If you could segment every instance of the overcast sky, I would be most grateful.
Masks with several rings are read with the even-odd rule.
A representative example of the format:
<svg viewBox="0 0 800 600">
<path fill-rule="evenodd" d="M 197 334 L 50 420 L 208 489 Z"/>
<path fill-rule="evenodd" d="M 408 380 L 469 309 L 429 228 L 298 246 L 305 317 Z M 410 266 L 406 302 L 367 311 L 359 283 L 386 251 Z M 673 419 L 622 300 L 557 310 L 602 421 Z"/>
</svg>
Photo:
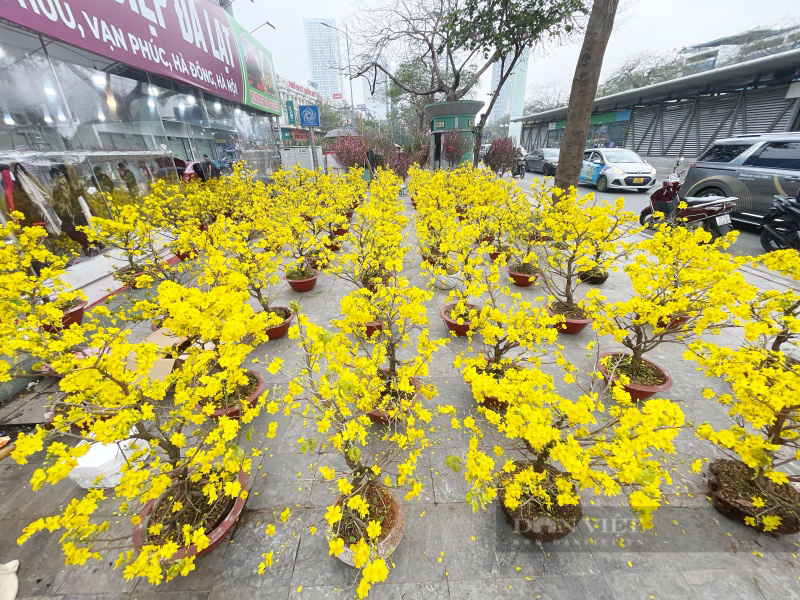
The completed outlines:
<svg viewBox="0 0 800 600">
<path fill-rule="evenodd" d="M 613 70 L 626 56 L 648 50 L 661 52 L 674 48 L 701 43 L 763 25 L 769 26 L 799 19 L 798 0 L 622 0 L 623 7 L 618 15 L 604 60 L 604 74 Z M 302 18 L 335 18 L 339 26 L 352 17 L 355 9 L 353 0 L 303 0 L 298 2 L 269 0 L 234 0 L 234 17 L 250 31 L 268 19 L 277 29 L 264 26 L 254 34 L 273 54 L 276 72 L 303 85 L 309 80 L 309 72 Z M 552 50 L 547 56 L 539 56 L 529 62 L 528 86 L 559 80 L 570 82 L 582 40 L 577 40 L 573 45 Z M 478 97 L 484 97 L 490 84 L 487 71 Z M 354 83 L 355 102 L 361 102 L 361 84 Z M 346 55 L 342 37 L 342 57 Z"/>
</svg>

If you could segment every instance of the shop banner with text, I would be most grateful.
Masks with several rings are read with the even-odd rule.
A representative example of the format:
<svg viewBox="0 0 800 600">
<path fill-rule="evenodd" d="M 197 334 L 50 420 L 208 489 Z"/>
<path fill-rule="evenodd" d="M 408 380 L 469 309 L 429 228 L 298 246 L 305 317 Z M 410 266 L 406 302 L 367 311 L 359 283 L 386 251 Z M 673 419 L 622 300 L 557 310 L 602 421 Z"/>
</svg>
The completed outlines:
<svg viewBox="0 0 800 600">
<path fill-rule="evenodd" d="M 271 54 L 244 30 L 231 16 L 212 0 L 0 0 L 0 17 L 53 38 L 136 68 L 196 86 L 220 97 L 249 105 L 274 114 L 281 114 Z"/>
</svg>

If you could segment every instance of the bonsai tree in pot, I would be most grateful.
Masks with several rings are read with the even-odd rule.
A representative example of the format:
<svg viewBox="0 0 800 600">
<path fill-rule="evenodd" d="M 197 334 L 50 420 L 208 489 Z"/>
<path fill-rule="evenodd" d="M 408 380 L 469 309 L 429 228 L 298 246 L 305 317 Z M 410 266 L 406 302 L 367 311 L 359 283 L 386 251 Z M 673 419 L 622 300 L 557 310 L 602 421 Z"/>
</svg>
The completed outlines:
<svg viewBox="0 0 800 600">
<path fill-rule="evenodd" d="M 289 260 L 286 273 L 286 277 L 294 291 L 308 291 L 314 287 L 320 269 L 326 268 L 334 255 L 326 246 L 330 241 L 330 223 L 344 223 L 344 218 L 334 204 L 328 201 L 328 196 L 320 193 L 325 187 L 317 184 L 317 174 L 309 175 L 297 169 L 298 177 L 285 179 L 277 192 L 277 201 L 281 204 L 286 225 L 291 233 L 286 245 L 285 255 Z"/>
<path fill-rule="evenodd" d="M 621 387 L 635 400 L 644 399 L 671 387 L 672 379 L 668 373 L 645 357 L 663 343 L 686 343 L 708 329 L 715 331 L 729 322 L 728 308 L 738 301 L 740 289 L 745 289 L 745 281 L 738 269 L 746 260 L 723 251 L 733 242 L 723 237 L 710 243 L 710 236 L 706 231 L 662 226 L 652 238 L 642 240 L 636 245 L 634 259 L 623 268 L 630 279 L 633 297 L 609 304 L 594 289 L 587 292 L 587 311 L 594 316 L 593 328 L 601 335 L 610 335 L 627 349 L 628 353 L 613 351 L 601 355 L 598 368 L 603 377 Z"/>
<path fill-rule="evenodd" d="M 511 294 L 507 286 L 496 285 L 500 278 L 498 263 L 491 263 L 482 273 L 482 287 L 485 291 L 486 301 L 478 314 L 475 330 L 480 336 L 482 350 L 476 355 L 471 351 L 463 352 L 456 356 L 455 365 L 460 370 L 471 389 L 476 402 L 494 410 L 506 408 L 521 384 L 529 378 L 538 379 L 542 372 L 528 367 L 539 367 L 558 336 L 552 325 L 556 320 L 542 309 L 532 306 L 530 302 L 522 301 L 519 294 Z"/>
<path fill-rule="evenodd" d="M 42 227 L 23 227 L 16 219 L 0 225 L 0 238 L 5 241 L 0 246 L 0 273 L 3 283 L 0 293 L 0 339 L 6 359 L 0 360 L 0 381 L 6 381 L 13 377 L 40 377 L 42 365 L 56 360 L 65 352 L 81 343 L 83 339 L 83 321 L 86 305 L 82 292 L 70 290 L 63 280 L 66 270 L 67 258 L 54 254 L 40 240 L 47 234 Z M 12 213 L 12 217 L 22 218 L 21 213 Z"/>
<path fill-rule="evenodd" d="M 86 332 L 84 343 L 97 352 L 78 355 L 66 352 L 52 366 L 62 377 L 60 388 L 67 394 L 51 425 L 18 438 L 12 457 L 22 465 L 38 452 L 45 451 L 44 466 L 35 470 L 30 480 L 35 491 L 47 484 L 56 484 L 72 472 L 83 456 L 96 447 L 84 442 L 68 446 L 61 439 L 83 438 L 123 453 L 124 462 L 110 484 L 114 489 L 90 489 L 84 496 L 72 499 L 61 514 L 35 520 L 22 531 L 21 543 L 45 530 L 59 533 L 67 564 L 84 564 L 90 560 L 110 560 L 129 577 L 143 577 L 153 584 L 193 570 L 195 558 L 220 543 L 245 504 L 252 451 L 237 444 L 242 426 L 260 413 L 266 397 L 242 407 L 240 419 L 207 420 L 197 405 L 211 413 L 213 400 L 240 384 L 243 371 L 239 365 L 253 347 L 242 340 L 249 337 L 256 341 L 265 339 L 262 313 L 254 314 L 246 302 L 246 290 L 222 286 L 204 292 L 167 281 L 159 287 L 157 299 L 145 303 L 141 310 L 166 312 L 168 328 L 180 336 L 216 339 L 218 343 L 191 346 L 183 366 L 167 374 L 154 370 L 158 348 L 145 342 L 129 343 L 118 327 L 95 327 Z M 124 519 L 134 527 L 133 548 L 129 536 L 113 531 L 111 513 L 97 514 L 103 500 L 112 495 L 121 503 L 113 521 Z"/>
<path fill-rule="evenodd" d="M 129 287 L 145 286 L 155 280 L 178 280 L 181 272 L 177 265 L 173 266 L 169 265 L 164 250 L 164 241 L 161 237 L 160 229 L 156 227 L 143 205 L 128 204 L 120 207 L 110 219 L 95 217 L 91 220 L 92 228 L 86 230 L 91 240 L 100 242 L 106 246 L 117 250 L 125 263 L 115 274 L 116 278 Z"/>
<path fill-rule="evenodd" d="M 370 197 L 360 208 L 343 239 L 345 250 L 334 262 L 331 269 L 338 277 L 358 287 L 373 288 L 381 282 L 387 280 L 391 271 L 402 271 L 403 261 L 405 251 L 403 230 L 409 221 L 403 214 L 403 208 L 398 198 L 401 181 L 390 172 L 379 169 L 372 183 Z"/>
<path fill-rule="evenodd" d="M 542 230 L 558 244 L 542 244 L 540 248 L 542 283 L 553 299 L 547 308 L 549 312 L 560 315 L 559 330 L 570 334 L 578 333 L 591 322 L 591 316 L 576 298 L 576 291 L 581 282 L 580 274 L 598 269 L 605 271 L 612 262 L 628 253 L 630 245 L 623 242 L 624 238 L 629 235 L 637 217 L 633 212 L 625 211 L 622 197 L 612 204 L 607 201 L 596 202 L 591 194 L 579 199 L 574 187 L 560 194 L 544 193 L 539 196 L 542 218 Z M 598 257 L 603 257 L 603 262 L 598 263 Z"/>
<path fill-rule="evenodd" d="M 251 298 L 257 301 L 264 313 L 269 316 L 266 333 L 269 339 L 279 339 L 286 334 L 294 317 L 293 311 L 289 307 L 273 305 L 282 284 L 278 272 L 281 257 L 272 249 L 275 245 L 275 236 L 256 237 L 256 233 L 269 226 L 269 221 L 262 215 L 255 221 L 244 220 L 238 223 L 223 218 L 214 223 L 201 235 L 208 239 L 201 245 L 204 249 L 204 258 L 202 262 L 200 280 L 215 285 L 220 285 L 233 283 L 245 286 Z"/>
<path fill-rule="evenodd" d="M 339 456 L 334 465 L 324 465 L 319 468 L 319 479 L 331 485 L 332 500 L 322 519 L 304 525 L 303 530 L 324 526 L 329 543 L 329 553 L 360 570 L 359 595 L 364 598 L 373 584 L 384 580 L 388 572 L 391 554 L 400 542 L 404 527 L 403 507 L 392 491 L 401 488 L 409 489 L 404 498 L 410 499 L 420 493 L 424 485 L 415 476 L 417 461 L 422 450 L 430 445 L 429 430 L 432 416 L 411 391 L 402 399 L 406 410 L 398 410 L 389 430 L 373 428 L 367 414 L 379 404 L 386 383 L 378 371 L 384 355 L 363 356 L 357 352 L 357 343 L 343 333 L 330 332 L 312 323 L 299 313 L 297 327 L 292 328 L 290 335 L 299 339 L 303 366 L 300 372 L 290 383 L 284 401 L 285 410 L 302 416 L 308 434 L 302 438 L 302 447 L 309 452 L 335 449 Z"/>
<path fill-rule="evenodd" d="M 671 481 L 665 463 L 668 455 L 675 452 L 673 440 L 685 422 L 680 407 L 666 400 L 654 399 L 639 406 L 630 403 L 605 407 L 592 387 L 585 389 L 575 382 L 573 366 L 566 362 L 567 369 L 564 378 L 570 389 L 565 396 L 557 392 L 552 377 L 533 367 L 539 373 L 509 386 L 509 406 L 503 413 L 480 407 L 490 424 L 482 430 L 474 420 L 463 425 L 474 431 L 465 462 L 465 478 L 471 486 L 466 497 L 475 512 L 498 497 L 508 522 L 521 534 L 538 541 L 553 541 L 565 536 L 576 526 L 583 513 L 578 491 L 589 490 L 608 496 L 626 495 L 630 506 L 638 516 L 643 530 L 652 527 L 652 513 L 660 503 L 662 485 Z M 496 447 L 493 453 L 484 451 L 493 441 Z M 449 464 L 459 467 L 457 459 L 450 459 Z"/>
<path fill-rule="evenodd" d="M 352 348 L 373 357 L 380 365 L 379 374 L 386 384 L 378 405 L 368 414 L 373 420 L 387 424 L 396 417 L 398 410 L 408 410 L 404 403 L 404 397 L 412 393 L 432 397 L 435 391 L 433 387 L 424 385 L 419 378 L 428 375 L 427 366 L 436 350 L 445 344 L 446 340 L 431 340 L 427 329 L 428 321 L 425 304 L 433 297 L 430 292 L 410 285 L 407 278 L 395 275 L 373 293 L 362 288 L 343 298 L 341 302 L 343 318 L 334 322 L 341 332 L 353 337 L 358 343 Z M 407 350 L 413 346 L 416 351 L 409 356 Z"/>
<path fill-rule="evenodd" d="M 729 458 L 717 459 L 709 465 L 709 495 L 714 507 L 724 515 L 771 534 L 792 534 L 800 531 L 800 495 L 795 486 L 800 480 L 796 469 L 800 448 L 800 364 L 798 350 L 800 339 L 800 261 L 795 250 L 782 250 L 759 257 L 753 261 L 794 280 L 786 289 L 759 290 L 750 285 L 740 289 L 740 303 L 732 308 L 732 314 L 743 326 L 744 344 L 738 348 L 730 348 L 705 340 L 697 340 L 691 343 L 685 356 L 697 362 L 709 377 L 720 377 L 731 386 L 731 392 L 718 394 L 709 389 L 703 392 L 704 398 L 715 398 L 733 420 L 728 428 L 704 422 L 695 429 L 698 436 L 715 444 Z"/>
</svg>

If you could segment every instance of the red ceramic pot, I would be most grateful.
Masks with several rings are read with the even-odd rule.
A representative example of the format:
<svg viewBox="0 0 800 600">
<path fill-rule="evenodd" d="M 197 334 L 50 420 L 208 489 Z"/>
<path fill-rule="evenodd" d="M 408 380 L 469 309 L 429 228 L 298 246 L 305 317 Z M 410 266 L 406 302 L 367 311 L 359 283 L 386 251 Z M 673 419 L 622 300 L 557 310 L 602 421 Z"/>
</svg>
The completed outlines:
<svg viewBox="0 0 800 600">
<path fill-rule="evenodd" d="M 282 338 L 286 335 L 295 315 L 290 310 L 290 316 L 284 320 L 281 324 L 267 328 L 266 332 L 269 340 L 274 340 Z M 282 308 L 289 310 L 287 307 L 273 307 L 276 308 Z"/>
<path fill-rule="evenodd" d="M 667 319 L 662 318 L 658 320 L 657 325 L 662 328 L 670 330 L 677 330 L 683 325 L 689 322 L 692 316 L 686 315 L 679 315 L 681 316 L 670 315 L 671 319 L 667 323 Z"/>
<path fill-rule="evenodd" d="M 247 498 L 239 495 L 230 511 L 225 517 L 208 535 L 210 544 L 200 552 L 195 545 L 180 549 L 171 557 L 172 561 L 193 556 L 202 556 L 210 552 L 219 545 L 231 530 L 243 510 Z M 138 554 L 146 543 L 146 532 L 150 515 L 155 507 L 157 500 L 152 500 L 145 505 L 141 515 L 141 524 L 133 526 L 133 539 L 134 551 Z M 239 471 L 238 480 L 244 492 L 248 486 L 248 478 L 244 471 Z"/>
<path fill-rule="evenodd" d="M 181 252 L 177 252 L 176 250 L 175 255 L 175 256 L 182 261 L 188 260 L 191 256 L 191 251 Z"/>
<path fill-rule="evenodd" d="M 459 324 L 448 316 L 447 311 L 451 308 L 456 306 L 456 303 L 450 303 L 440 308 L 440 314 L 450 331 L 454 332 L 458 336 L 466 336 L 473 322 L 466 322 L 462 324 Z M 467 310 L 472 309 L 479 310 L 479 307 L 471 304 L 466 305 Z"/>
<path fill-rule="evenodd" d="M 389 414 L 381 410 L 374 410 L 366 413 L 369 418 L 375 423 L 389 426 L 390 420 Z M 412 383 L 417 391 L 415 394 L 415 398 L 417 397 L 421 384 L 420 380 L 414 376 L 412 379 Z M 383 369 L 379 370 L 383 372 L 387 371 Z"/>
<path fill-rule="evenodd" d="M 85 310 L 87 306 L 87 302 L 80 302 L 79 304 L 63 312 L 61 323 L 61 329 L 68 329 L 73 324 L 81 324 L 85 314 Z M 50 333 L 55 333 L 58 328 L 50 325 L 42 325 L 42 329 Z"/>
<path fill-rule="evenodd" d="M 265 387 L 264 381 L 259 373 L 251 370 L 247 370 L 248 373 L 255 376 L 258 381 L 258 385 L 256 389 L 247 399 L 245 403 L 251 406 L 255 405 L 257 400 L 263 392 Z M 222 416 L 225 416 L 231 418 L 237 418 L 241 416 L 241 410 L 239 404 L 236 405 L 219 409 L 211 413 L 210 417 L 216 419 Z M 202 410 L 199 404 L 195 406 L 197 410 Z"/>
<path fill-rule="evenodd" d="M 337 251 L 341 250 L 341 245 L 336 243 L 330 242 L 324 244 L 325 248 L 333 252 L 337 252 Z"/>
<path fill-rule="evenodd" d="M 507 269 L 509 274 L 513 281 L 514 285 L 521 287 L 527 287 L 531 286 L 535 282 L 538 277 L 538 272 L 531 275 L 517 272 L 513 270 L 513 266 L 509 266 Z"/>
<path fill-rule="evenodd" d="M 365 324 L 366 330 L 366 337 L 370 337 L 378 331 L 383 331 L 383 323 L 379 321 L 373 321 Z"/>
<path fill-rule="evenodd" d="M 348 231 L 348 228 L 344 227 L 345 228 L 339 228 L 333 231 L 333 236 L 340 237 L 346 235 Z"/>
<path fill-rule="evenodd" d="M 313 276 L 309 278 L 296 280 L 286 278 L 291 288 L 296 292 L 304 292 L 311 291 L 315 287 L 319 273 L 315 272 Z"/>
<path fill-rule="evenodd" d="M 559 331 L 559 332 L 572 335 L 580 332 L 588 326 L 593 320 L 592 318 L 586 319 L 577 319 L 566 317 L 565 315 L 561 315 L 564 319 L 564 321 L 557 324 L 556 327 Z M 547 305 L 546 310 L 551 317 L 557 314 Z"/>
<path fill-rule="evenodd" d="M 646 359 L 641 359 L 645 362 L 657 368 L 664 375 L 664 382 L 657 386 L 649 386 L 633 383 L 623 386 L 630 396 L 633 401 L 640 401 L 651 397 L 657 393 L 666 391 L 672 387 L 672 380 L 669 374 L 660 366 Z M 610 383 L 609 379 L 610 375 L 609 371 L 602 363 L 603 358 L 609 356 L 617 356 L 627 354 L 622 352 L 608 352 L 600 354 L 597 367 L 607 384 Z"/>
<path fill-rule="evenodd" d="M 484 396 L 482 401 L 478 399 L 475 395 L 474 390 L 472 390 L 472 386 L 470 383 L 470 388 L 473 394 L 473 397 L 477 403 L 481 404 L 487 408 L 496 411 L 500 411 L 504 410 L 508 408 L 508 402 L 498 400 L 496 397 Z"/>
</svg>

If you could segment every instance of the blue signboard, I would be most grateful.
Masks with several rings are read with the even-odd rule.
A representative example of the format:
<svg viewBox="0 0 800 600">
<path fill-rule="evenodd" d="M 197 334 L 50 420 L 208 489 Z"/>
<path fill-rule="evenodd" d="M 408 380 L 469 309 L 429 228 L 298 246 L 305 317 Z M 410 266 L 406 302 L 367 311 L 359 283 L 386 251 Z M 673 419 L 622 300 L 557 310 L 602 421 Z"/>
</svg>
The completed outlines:
<svg viewBox="0 0 800 600">
<path fill-rule="evenodd" d="M 305 127 L 320 127 L 320 122 L 319 107 L 313 105 L 309 106 L 305 105 L 300 105 L 298 109 L 300 120 L 300 126 Z"/>
</svg>

